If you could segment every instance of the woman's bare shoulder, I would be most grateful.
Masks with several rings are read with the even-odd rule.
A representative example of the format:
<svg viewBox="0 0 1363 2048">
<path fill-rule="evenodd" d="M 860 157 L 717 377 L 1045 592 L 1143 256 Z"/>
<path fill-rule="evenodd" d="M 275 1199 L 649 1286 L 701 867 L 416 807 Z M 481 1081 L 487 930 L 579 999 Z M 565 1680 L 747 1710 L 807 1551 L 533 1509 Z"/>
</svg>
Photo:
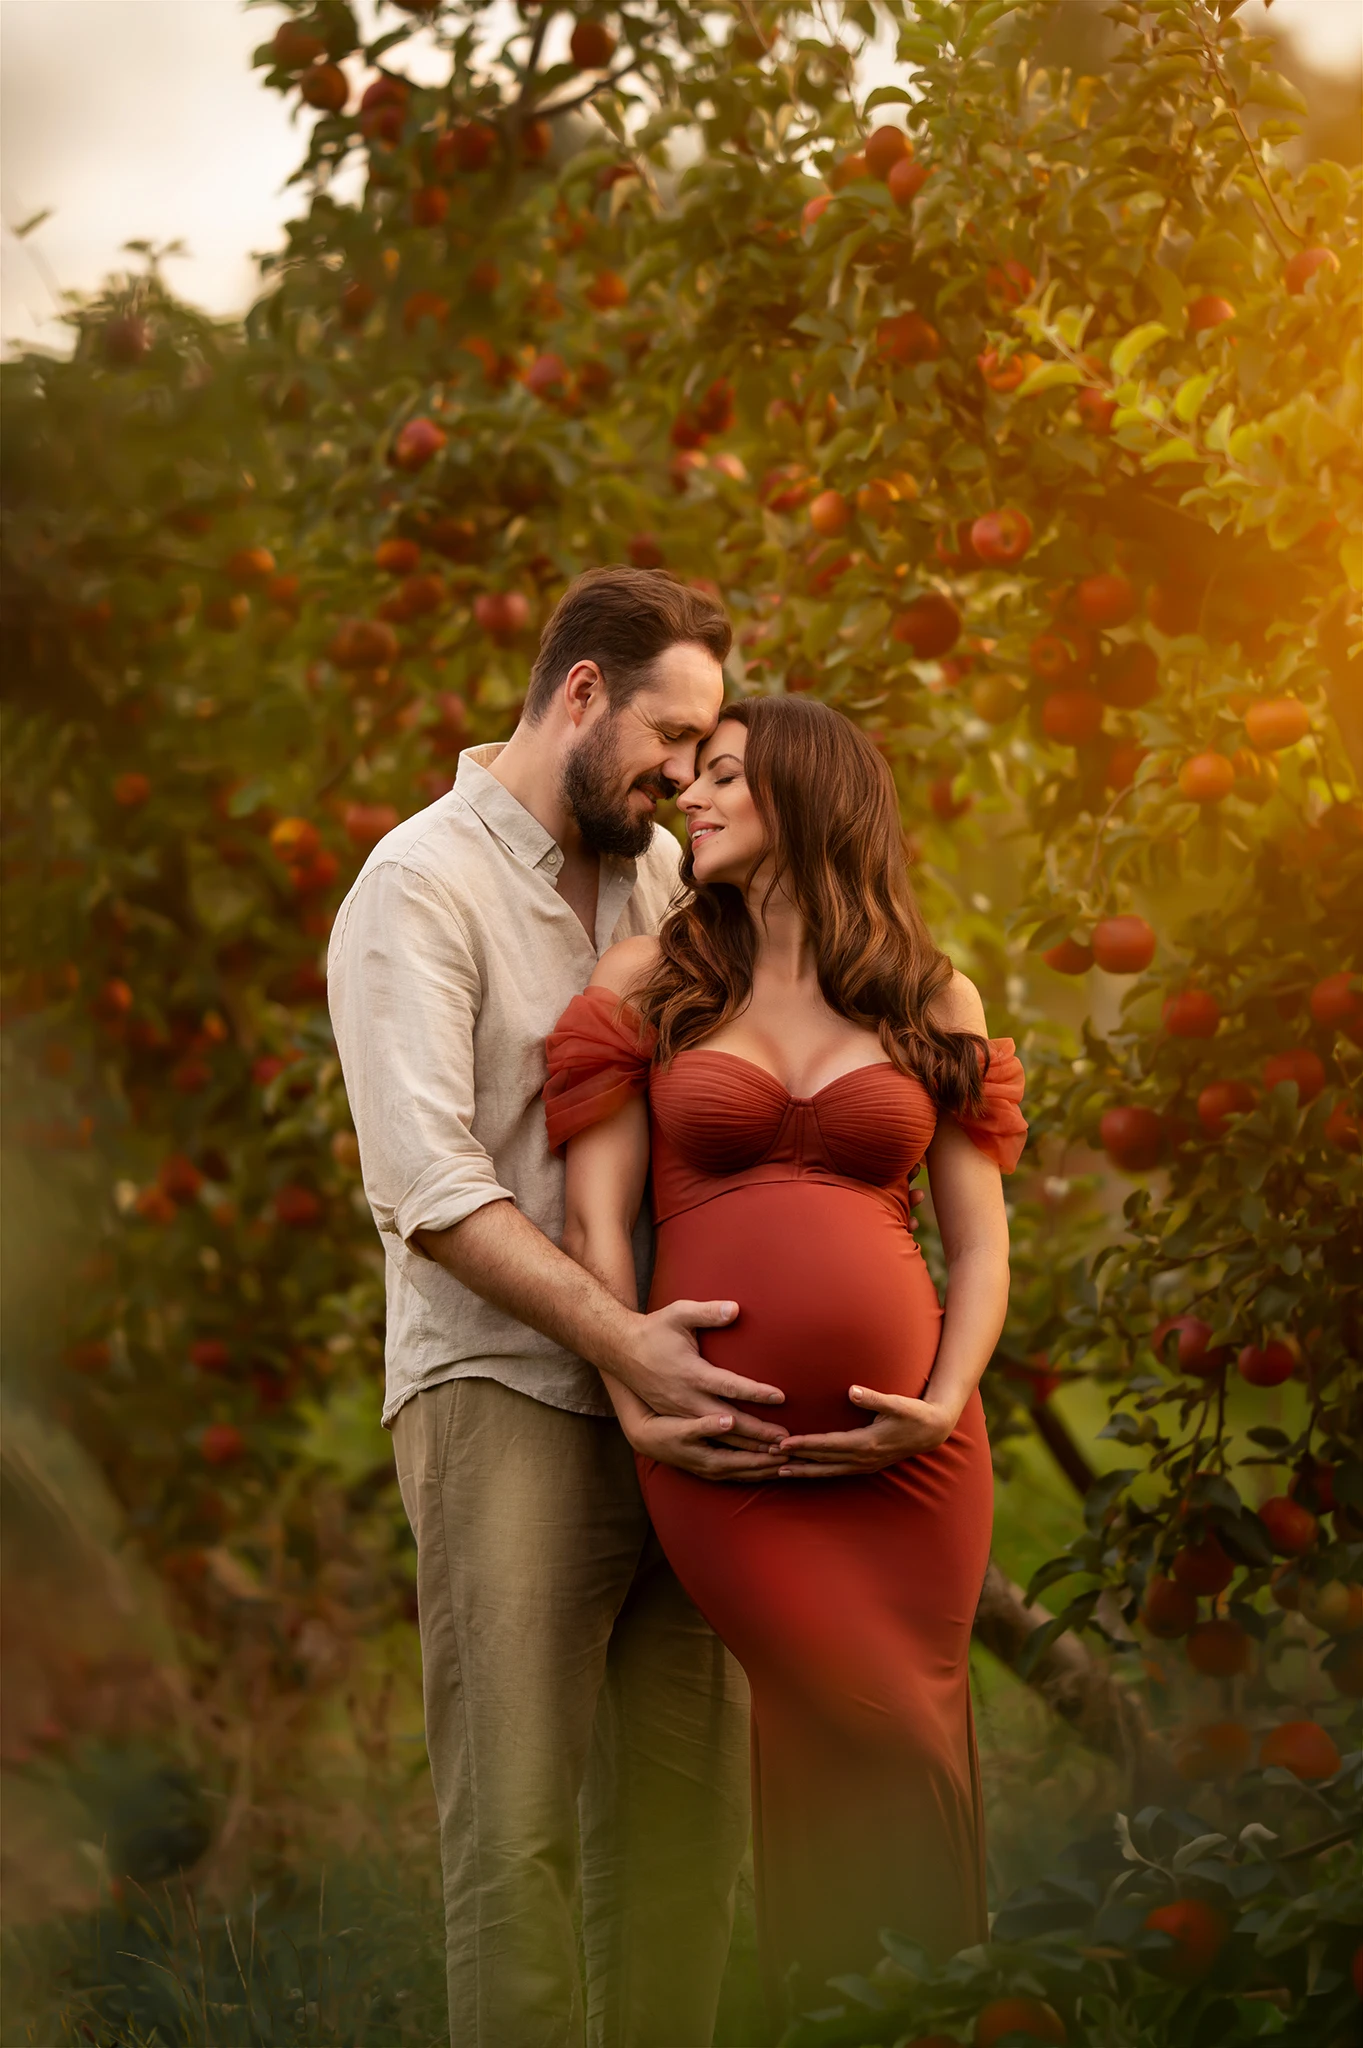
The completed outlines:
<svg viewBox="0 0 1363 2048">
<path fill-rule="evenodd" d="M 639 936 L 622 940 L 610 946 L 600 957 L 588 986 L 603 987 L 626 999 L 646 982 L 656 965 L 659 955 L 658 940 L 651 936 Z"/>
<path fill-rule="evenodd" d="M 974 983 L 959 971 L 953 971 L 950 981 L 933 997 L 929 1005 L 930 1020 L 940 1029 L 976 1033 L 982 1036 L 987 1035 L 986 1017 L 982 1000 Z"/>
</svg>

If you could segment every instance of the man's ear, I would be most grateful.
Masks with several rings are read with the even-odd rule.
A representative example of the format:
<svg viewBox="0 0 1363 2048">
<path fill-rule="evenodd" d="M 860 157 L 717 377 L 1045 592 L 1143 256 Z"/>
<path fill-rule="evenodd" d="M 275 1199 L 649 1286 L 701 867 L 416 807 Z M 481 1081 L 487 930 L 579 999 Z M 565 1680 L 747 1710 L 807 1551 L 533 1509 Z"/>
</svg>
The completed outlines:
<svg viewBox="0 0 1363 2048">
<path fill-rule="evenodd" d="M 585 660 L 577 663 L 570 669 L 563 685 L 564 702 L 570 719 L 575 726 L 580 726 L 593 704 L 601 702 L 605 695 L 604 678 L 595 662 Z"/>
</svg>

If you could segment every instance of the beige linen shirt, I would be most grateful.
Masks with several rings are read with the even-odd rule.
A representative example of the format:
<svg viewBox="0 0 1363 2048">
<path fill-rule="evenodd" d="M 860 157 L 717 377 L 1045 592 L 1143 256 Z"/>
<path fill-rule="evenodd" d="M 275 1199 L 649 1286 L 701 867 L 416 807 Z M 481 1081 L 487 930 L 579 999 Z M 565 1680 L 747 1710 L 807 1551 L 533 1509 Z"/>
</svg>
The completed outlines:
<svg viewBox="0 0 1363 2048">
<path fill-rule="evenodd" d="M 602 858 L 595 943 L 555 887 L 564 854 L 537 820 L 487 770 L 501 748 L 483 745 L 461 754 L 454 790 L 399 826 L 375 846 L 338 913 L 328 952 L 328 1000 L 359 1144 L 364 1185 L 385 1251 L 387 1294 L 385 1425 L 416 1392 L 458 1377 L 490 1378 L 554 1407 L 596 1416 L 613 1412 L 596 1370 L 466 1288 L 413 1242 L 418 1232 L 447 1230 L 487 1203 L 509 1198 L 554 1242 L 561 1240 L 564 1169 L 549 1151 L 540 1092 L 546 1076 L 545 1039 L 568 1002 L 587 985 L 601 950 L 617 939 L 655 931 L 677 886 L 679 847 L 661 828 L 639 862 Z M 643 1272 L 649 1252 L 646 1223 L 635 1246 Z"/>
</svg>

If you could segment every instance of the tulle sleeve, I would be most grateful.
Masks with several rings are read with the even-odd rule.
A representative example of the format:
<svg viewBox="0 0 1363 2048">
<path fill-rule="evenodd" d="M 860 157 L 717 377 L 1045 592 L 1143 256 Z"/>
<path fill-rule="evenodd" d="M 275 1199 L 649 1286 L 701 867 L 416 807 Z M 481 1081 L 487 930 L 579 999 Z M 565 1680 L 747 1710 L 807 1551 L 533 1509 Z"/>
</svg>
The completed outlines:
<svg viewBox="0 0 1363 2048">
<path fill-rule="evenodd" d="M 548 1076 L 543 1093 L 550 1148 L 557 1153 L 581 1130 L 612 1115 L 633 1096 L 645 1092 L 655 1036 L 632 1008 L 611 991 L 597 985 L 572 999 L 547 1039 Z"/>
<path fill-rule="evenodd" d="M 977 1115 L 960 1115 L 957 1119 L 978 1148 L 1009 1174 L 1015 1169 L 1026 1142 L 1027 1126 L 1020 1107 L 1024 1089 L 1024 1071 L 1012 1039 L 989 1039 L 990 1058 L 983 1084 L 983 1103 Z"/>
</svg>

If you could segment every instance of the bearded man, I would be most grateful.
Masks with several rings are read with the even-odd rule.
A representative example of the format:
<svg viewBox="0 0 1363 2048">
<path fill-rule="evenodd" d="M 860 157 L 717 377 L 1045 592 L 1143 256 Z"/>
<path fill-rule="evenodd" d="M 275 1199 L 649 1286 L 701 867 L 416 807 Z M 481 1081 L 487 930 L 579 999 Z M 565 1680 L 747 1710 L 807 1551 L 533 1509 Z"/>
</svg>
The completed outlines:
<svg viewBox="0 0 1363 2048">
<path fill-rule="evenodd" d="M 595 1367 L 625 1381 L 654 1413 L 652 1455 L 685 1467 L 718 1430 L 737 1446 L 782 1435 L 731 1404 L 781 1397 L 705 1363 L 693 1331 L 730 1320 L 735 1304 L 678 1302 L 649 1316 L 631 1311 L 561 1251 L 562 1167 L 548 1150 L 542 1102 L 546 1035 L 613 941 L 655 931 L 677 884 L 678 845 L 652 822 L 658 798 L 691 778 L 696 745 L 717 722 L 731 629 L 719 604 L 661 573 L 612 567 L 585 574 L 566 593 L 543 632 L 520 725 L 509 743 L 464 751 L 452 792 L 399 826 L 374 849 L 338 914 L 329 951 L 329 996 L 370 1202 L 385 1250 L 388 1310 L 384 1423 L 392 1430 L 402 1499 L 416 1539 L 427 1741 L 440 1817 L 452 2044 L 465 2048 L 708 2048 L 727 1949 L 734 1881 L 747 1831 L 747 1704 L 741 1676 L 676 1582 L 648 1525 L 632 1458 Z M 635 1239 L 643 1300 L 650 1246 Z"/>
</svg>

